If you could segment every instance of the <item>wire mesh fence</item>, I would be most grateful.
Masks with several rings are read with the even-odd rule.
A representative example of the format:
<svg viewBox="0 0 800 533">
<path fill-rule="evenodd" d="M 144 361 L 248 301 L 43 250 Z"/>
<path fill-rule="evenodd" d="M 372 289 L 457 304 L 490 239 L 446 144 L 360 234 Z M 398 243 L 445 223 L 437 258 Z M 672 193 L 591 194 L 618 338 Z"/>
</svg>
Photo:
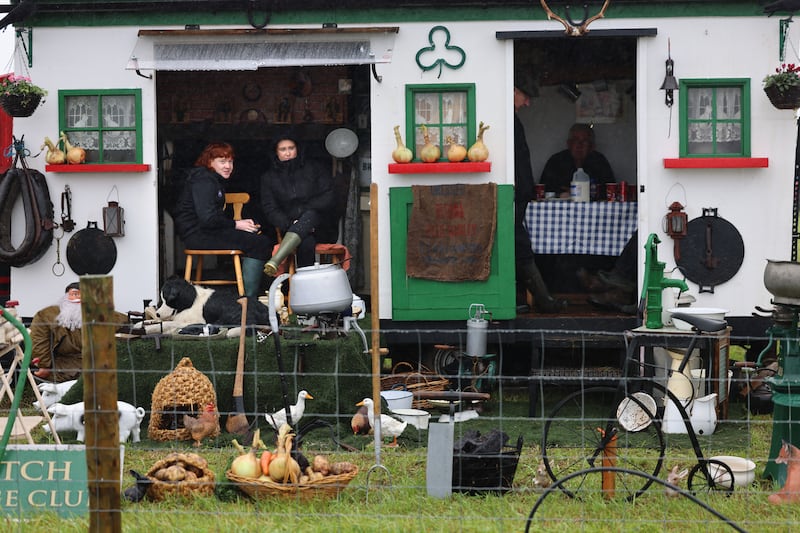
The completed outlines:
<svg viewBox="0 0 800 533">
<path fill-rule="evenodd" d="M 685 369 L 677 369 L 692 333 L 680 334 L 680 341 L 641 342 L 628 332 L 491 330 L 485 354 L 465 354 L 467 330 L 410 330 L 385 354 L 374 353 L 364 336 L 353 330 L 286 327 L 277 340 L 265 327 L 246 336 L 116 335 L 114 364 L 85 371 L 45 412 L 32 404 L 45 385 L 26 381 L 19 415 L 54 419 L 53 429 L 43 420 L 30 428 L 33 455 L 16 462 L 12 451 L 28 440 L 24 433 L 9 440 L 7 456 L 0 468 L 2 502 L 7 530 L 25 531 L 57 524 L 62 530 L 85 530 L 90 512 L 117 517 L 123 530 L 207 531 L 255 526 L 314 531 L 405 531 L 412 529 L 475 531 L 595 531 L 609 528 L 628 531 L 790 530 L 800 517 L 800 475 L 790 442 L 799 438 L 794 394 L 793 348 L 769 337 L 737 339 L 734 332 L 709 336 L 687 355 Z M 58 437 L 66 447 L 91 443 L 95 450 L 77 448 L 82 460 L 119 454 L 111 477 L 70 486 L 65 479 L 72 461 L 59 449 L 42 451 Z M 274 421 L 289 408 L 299 472 L 273 476 L 264 452 L 283 457 Z M 392 406 L 373 388 L 372 357 L 380 358 L 379 389 L 411 392 L 411 405 Z M 89 380 L 113 376 L 118 406 L 86 397 L 87 389 L 100 393 Z M 1 409 L 7 419 L 16 382 L 26 375 L 6 371 Z M 376 438 L 374 412 L 359 412 L 365 398 L 381 402 L 381 434 Z M 101 501 L 92 490 L 112 484 L 119 501 Z M 760 345 L 761 361 L 745 361 L 750 344 Z M 244 354 L 239 395 L 235 388 L 240 345 Z M 82 401 L 91 424 L 70 410 Z M 3 358 L 5 371 L 20 352 L 10 349 Z M 246 423 L 229 432 L 228 420 L 238 417 Z M 108 465 L 96 465 L 77 477 L 107 470 Z M 235 460 L 252 449 L 255 461 Z M 112 439 L 125 440 L 121 453 Z M 98 347 L 90 341 L 88 355 Z"/>
</svg>

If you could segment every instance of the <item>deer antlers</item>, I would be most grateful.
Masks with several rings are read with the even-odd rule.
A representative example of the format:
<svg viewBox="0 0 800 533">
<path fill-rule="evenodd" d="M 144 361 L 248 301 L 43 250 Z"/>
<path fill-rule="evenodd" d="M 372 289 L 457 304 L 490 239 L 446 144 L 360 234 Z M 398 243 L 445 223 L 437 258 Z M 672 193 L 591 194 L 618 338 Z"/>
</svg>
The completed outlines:
<svg viewBox="0 0 800 533">
<path fill-rule="evenodd" d="M 611 0 L 605 0 L 605 1 L 600 11 L 594 16 L 588 17 L 588 9 L 587 4 L 584 4 L 584 20 L 576 22 L 572 20 L 569 14 L 569 5 L 566 6 L 566 20 L 553 12 L 548 6 L 546 0 L 539 0 L 546 13 L 549 20 L 555 19 L 563 25 L 567 34 L 571 36 L 580 36 L 584 35 L 589 31 L 588 26 L 596 19 L 604 17 L 604 14 Z"/>
</svg>

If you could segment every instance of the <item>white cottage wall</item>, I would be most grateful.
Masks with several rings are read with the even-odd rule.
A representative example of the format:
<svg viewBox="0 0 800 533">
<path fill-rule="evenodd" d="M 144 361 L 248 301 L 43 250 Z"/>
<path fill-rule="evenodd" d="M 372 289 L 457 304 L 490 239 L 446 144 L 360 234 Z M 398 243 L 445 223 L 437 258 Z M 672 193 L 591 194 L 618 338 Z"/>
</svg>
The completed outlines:
<svg viewBox="0 0 800 533">
<path fill-rule="evenodd" d="M 733 224 L 742 235 L 745 250 L 743 265 L 731 280 L 715 287 L 713 293 L 698 293 L 698 284 L 689 281 L 690 290 L 697 298 L 697 306 L 725 307 L 734 316 L 750 316 L 755 305 L 768 306 L 770 296 L 763 285 L 763 272 L 766 258 L 789 259 L 791 247 L 793 170 L 797 136 L 791 111 L 780 111 L 773 108 L 763 93 L 761 79 L 778 65 L 778 19 L 758 17 L 754 18 L 697 18 L 649 21 L 658 23 L 659 35 L 648 43 L 642 62 L 650 65 L 645 77 L 645 86 L 649 88 L 647 106 L 643 102 L 639 113 L 640 183 L 646 187 L 647 208 L 640 213 L 640 240 L 642 245 L 648 231 L 657 233 L 663 242 L 659 249 L 659 259 L 666 262 L 668 271 L 676 266 L 672 254 L 672 240 L 661 229 L 668 204 L 676 200 L 686 204 L 690 221 L 702 215 L 703 208 L 717 208 L 719 216 Z M 671 43 L 671 54 L 675 62 L 675 74 L 678 79 L 725 78 L 751 78 L 751 156 L 769 158 L 769 168 L 713 169 L 665 169 L 663 159 L 679 157 L 678 95 L 672 114 L 672 135 L 668 135 L 670 112 L 663 102 L 663 91 L 657 90 L 663 80 L 668 38 Z M 789 39 L 796 43 L 798 36 L 796 28 Z"/>
<path fill-rule="evenodd" d="M 158 299 L 158 224 L 156 178 L 154 81 L 140 77 L 125 68 L 128 56 L 136 43 L 138 28 L 128 27 L 43 28 L 34 31 L 32 67 L 17 65 L 16 72 L 28 71 L 35 82 L 48 90 L 49 94 L 45 102 L 32 117 L 15 119 L 14 128 L 17 138 L 24 134 L 26 145 L 32 154 L 37 154 L 45 135 L 54 140 L 58 135 L 58 89 L 77 89 L 140 88 L 142 92 L 143 163 L 150 165 L 150 171 L 129 173 L 63 173 L 45 172 L 44 156 L 28 158 L 28 164 L 45 174 L 55 209 L 55 219 L 60 222 L 60 194 L 68 184 L 73 194 L 72 217 L 76 223 L 76 231 L 65 234 L 60 243 L 61 260 L 66 270 L 62 277 L 53 274 L 57 251 L 56 240 L 40 260 L 20 268 L 11 268 L 11 299 L 19 300 L 21 316 L 31 316 L 39 309 L 57 301 L 67 284 L 78 279 L 67 263 L 66 248 L 70 237 L 86 226 L 88 221 L 97 221 L 99 229 L 103 229 L 102 210 L 109 200 L 117 200 L 111 188 L 118 187 L 120 205 L 125 209 L 125 235 L 114 239 L 117 250 L 116 264 L 109 274 L 113 277 L 115 309 L 122 311 L 141 310 L 143 298 Z"/>
<path fill-rule="evenodd" d="M 778 20 L 765 17 L 731 18 L 711 17 L 703 18 L 597 20 L 591 29 L 658 28 L 658 36 L 641 38 L 637 58 L 636 131 L 636 167 L 622 166 L 621 178 L 633 170 L 645 192 L 640 194 L 640 263 L 644 260 L 642 247 L 649 233 L 657 233 L 663 244 L 659 248 L 659 259 L 667 264 L 668 271 L 675 267 L 671 239 L 661 230 L 668 203 L 685 200 L 690 220 L 701 216 L 703 207 L 717 207 L 719 215 L 733 224 L 742 235 L 746 251 L 742 267 L 730 281 L 714 287 L 714 293 L 698 293 L 698 284 L 689 282 L 691 291 L 698 299 L 698 305 L 724 307 L 734 316 L 749 316 L 754 306 L 769 304 L 769 295 L 763 286 L 763 270 L 766 258 L 787 259 L 790 254 L 794 152 L 797 135 L 791 112 L 774 110 L 761 89 L 761 79 L 778 65 Z M 460 71 L 443 70 L 442 78 L 436 79 L 437 72 L 422 73 L 413 60 L 414 53 L 426 43 L 427 33 L 434 24 L 405 24 L 398 35 L 393 64 L 378 67 L 384 83 L 372 82 L 372 143 L 373 179 L 380 187 L 380 242 L 389 243 L 388 189 L 418 183 L 432 184 L 494 181 L 498 183 L 514 183 L 511 160 L 513 139 L 511 85 L 513 81 L 513 44 L 497 42 L 495 31 L 554 29 L 552 22 L 511 22 L 501 23 L 447 23 L 453 43 L 466 49 L 468 60 Z M 485 135 L 493 167 L 491 173 L 475 175 L 389 175 L 386 170 L 393 145 L 391 130 L 395 124 L 404 125 L 404 84 L 437 82 L 476 82 L 478 117 L 493 126 Z M 669 39 L 677 78 L 751 77 L 751 156 L 769 158 L 769 168 L 719 169 L 665 169 L 664 159 L 679 156 L 679 101 L 671 111 L 664 105 L 664 93 L 659 88 L 663 80 Z M 382 267 L 380 304 L 381 318 L 391 318 L 390 246 L 383 245 L 379 254 Z M 526 118 L 537 120 L 537 106 L 542 110 L 542 124 L 545 129 L 559 110 L 544 101 L 535 101 L 533 110 L 525 110 Z M 531 145 L 563 144 L 552 132 L 543 133 L 534 126 Z M 534 170 L 541 169 L 538 147 Z M 797 44 L 796 29 L 789 40 Z M 617 153 L 613 146 L 603 150 Z"/>
<path fill-rule="evenodd" d="M 467 59 L 460 69 L 443 68 L 440 78 L 438 68 L 424 72 L 416 65 L 415 56 L 417 51 L 428 45 L 428 33 L 437 23 L 403 24 L 397 36 L 392 64 L 377 66 L 377 71 L 383 82 L 371 81 L 372 134 L 372 179 L 379 187 L 379 261 L 380 265 L 379 300 L 381 318 L 392 318 L 392 306 L 390 263 L 391 259 L 390 234 L 389 189 L 393 187 L 408 187 L 414 184 L 433 185 L 462 183 L 473 184 L 491 182 L 502 184 L 514 184 L 509 161 L 510 148 L 507 139 L 513 128 L 510 106 L 512 87 L 505 73 L 512 62 L 509 43 L 496 40 L 495 32 L 498 28 L 495 23 L 469 22 L 441 22 L 450 32 L 450 44 L 463 48 Z M 437 83 L 476 83 L 476 120 L 490 125 L 483 138 L 489 150 L 492 167 L 490 173 L 416 174 L 388 174 L 388 165 L 392 163 L 391 154 L 395 147 L 392 130 L 395 125 L 400 125 L 403 133 L 405 122 L 405 85 L 410 84 L 432 84 Z M 407 145 L 412 143 L 403 136 Z"/>
<path fill-rule="evenodd" d="M 658 256 L 672 269 L 672 240 L 660 230 L 668 202 L 685 199 L 690 220 L 701 215 L 703 207 L 714 207 L 741 232 L 745 245 L 744 264 L 732 280 L 716 287 L 713 294 L 696 294 L 697 286 L 690 283 L 699 305 L 725 307 L 735 316 L 749 316 L 754 305 L 768 305 L 769 295 L 762 286 L 765 258 L 788 259 L 791 250 L 792 202 L 796 124 L 792 112 L 775 110 L 761 91 L 761 79 L 778 65 L 778 18 L 759 17 L 737 18 L 712 17 L 663 19 L 601 19 L 592 24 L 592 30 L 657 27 L 658 36 L 640 39 L 637 62 L 636 137 L 636 165 L 638 182 L 646 191 L 640 195 L 640 246 L 652 231 L 663 240 Z M 419 49 L 428 45 L 428 33 L 437 23 L 403 23 L 396 39 L 393 62 L 375 67 L 383 82 L 371 81 L 372 127 L 372 177 L 379 187 L 380 318 L 391 318 L 390 235 L 389 188 L 415 184 L 484 183 L 513 184 L 513 123 L 512 118 L 513 42 L 496 40 L 496 31 L 558 29 L 553 21 L 487 22 L 442 22 L 450 31 L 451 43 L 464 49 L 468 58 L 460 69 L 421 71 L 413 58 Z M 33 67 L 27 69 L 35 81 L 51 91 L 49 99 L 32 117 L 15 121 L 15 135 L 24 135 L 33 154 L 45 136 L 57 136 L 57 89 L 128 87 L 143 89 L 143 162 L 152 166 L 150 172 L 118 174 L 88 173 L 46 173 L 54 204 L 67 183 L 74 193 L 73 216 L 80 230 L 88 220 L 100 220 L 112 187 L 117 185 L 121 204 L 126 210 L 126 236 L 115 239 L 119 255 L 113 271 L 117 310 L 139 309 L 143 298 L 157 298 L 158 256 L 154 82 L 125 69 L 126 61 L 135 44 L 138 27 L 92 28 L 36 28 Z M 393 126 L 405 124 L 405 85 L 411 83 L 474 83 L 476 87 L 477 120 L 491 124 L 485 138 L 493 168 L 490 173 L 408 175 L 387 173 L 394 145 Z M 677 78 L 751 77 L 751 155 L 770 158 L 768 169 L 664 169 L 664 158 L 679 157 L 678 99 L 670 117 L 661 87 L 669 38 Z M 12 299 L 19 299 L 21 313 L 26 317 L 57 299 L 66 284 L 77 277 L 69 270 L 60 278 L 51 273 L 56 254 L 55 242 L 42 259 L 26 267 L 12 269 Z M 91 49 L 93 57 L 76 72 L 73 61 L 57 59 Z M 790 27 L 787 61 L 797 62 L 798 29 Z M 44 172 L 44 160 L 31 157 L 30 165 Z M 63 262 L 69 233 L 60 243 Z M 542 139 L 529 139 L 534 146 Z M 550 113 L 545 101 L 540 105 Z"/>
</svg>

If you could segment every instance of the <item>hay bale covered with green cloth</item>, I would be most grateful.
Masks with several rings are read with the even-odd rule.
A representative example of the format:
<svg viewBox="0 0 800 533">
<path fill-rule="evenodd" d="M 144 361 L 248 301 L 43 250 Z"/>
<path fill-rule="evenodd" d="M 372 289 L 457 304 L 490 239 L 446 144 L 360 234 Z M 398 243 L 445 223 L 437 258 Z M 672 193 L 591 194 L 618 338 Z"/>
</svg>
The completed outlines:
<svg viewBox="0 0 800 533">
<path fill-rule="evenodd" d="M 289 332 L 289 339 L 282 336 L 280 342 L 283 364 L 286 375 L 289 404 L 295 404 L 299 390 L 306 389 L 315 399 L 306 404 L 305 418 L 322 417 L 333 423 L 340 422 L 336 416 L 349 420 L 356 408 L 355 404 L 367 396 L 371 396 L 371 361 L 359 336 L 354 334 L 329 340 L 315 340 L 308 334 Z M 118 399 L 142 407 L 150 413 L 153 389 L 163 377 L 172 372 L 183 357 L 190 357 L 193 367 L 208 377 L 217 392 L 218 409 L 223 418 L 233 410 L 233 389 L 239 343 L 239 339 L 192 339 L 165 337 L 160 339 L 160 349 L 153 339 L 143 338 L 124 339 L 117 341 Z M 276 411 L 284 406 L 274 338 L 270 337 L 259 343 L 255 337 L 247 337 L 245 347 L 246 357 L 243 380 L 243 395 L 245 412 L 251 422 L 256 416 L 260 425 L 265 425 L 264 413 Z M 83 375 L 67 393 L 60 402 L 67 404 L 83 401 Z"/>
</svg>

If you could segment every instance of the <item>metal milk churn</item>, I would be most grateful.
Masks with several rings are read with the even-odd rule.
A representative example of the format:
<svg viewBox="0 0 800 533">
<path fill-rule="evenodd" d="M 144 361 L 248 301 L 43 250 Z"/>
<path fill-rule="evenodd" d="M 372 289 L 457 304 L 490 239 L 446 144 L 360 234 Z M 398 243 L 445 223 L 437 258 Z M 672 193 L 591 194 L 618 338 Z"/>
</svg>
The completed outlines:
<svg viewBox="0 0 800 533">
<path fill-rule="evenodd" d="M 468 312 L 469 318 L 467 321 L 467 338 L 465 355 L 470 356 L 482 356 L 486 355 L 487 343 L 488 321 L 483 317 L 486 315 L 491 315 L 485 308 L 483 304 L 474 303 L 470 305 Z"/>
</svg>

